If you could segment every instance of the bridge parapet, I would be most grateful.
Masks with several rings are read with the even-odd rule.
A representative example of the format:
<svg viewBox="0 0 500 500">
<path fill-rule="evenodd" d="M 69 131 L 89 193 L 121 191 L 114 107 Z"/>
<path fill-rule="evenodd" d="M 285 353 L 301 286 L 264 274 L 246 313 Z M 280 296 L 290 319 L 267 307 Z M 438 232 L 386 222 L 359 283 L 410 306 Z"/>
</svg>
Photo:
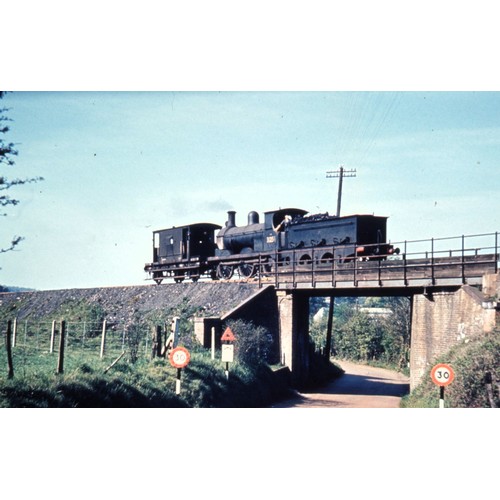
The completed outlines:
<svg viewBox="0 0 500 500">
<path fill-rule="evenodd" d="M 319 247 L 307 250 L 299 249 L 276 252 L 273 258 L 264 262 L 259 262 L 259 284 L 273 284 L 276 289 L 288 290 L 318 288 L 322 289 L 341 288 L 374 288 L 378 287 L 399 288 L 472 285 L 482 285 L 484 275 L 497 273 L 499 269 L 498 233 L 485 234 L 436 239 L 407 241 L 393 244 L 401 246 L 401 252 L 397 255 L 380 255 L 377 259 L 364 260 L 356 254 L 347 259 L 336 258 L 336 247 Z"/>
</svg>

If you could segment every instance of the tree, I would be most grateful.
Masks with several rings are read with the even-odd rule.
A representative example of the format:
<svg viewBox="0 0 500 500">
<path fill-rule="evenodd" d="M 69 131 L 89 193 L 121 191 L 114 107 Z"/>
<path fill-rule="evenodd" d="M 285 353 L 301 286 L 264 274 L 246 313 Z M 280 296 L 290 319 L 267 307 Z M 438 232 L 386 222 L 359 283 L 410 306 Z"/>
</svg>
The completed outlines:
<svg viewBox="0 0 500 500">
<path fill-rule="evenodd" d="M 277 346 L 271 333 L 266 328 L 256 325 L 250 321 L 249 322 L 239 319 L 237 320 L 229 320 L 228 325 L 234 333 L 236 338 L 235 347 L 236 358 L 240 361 L 250 364 L 255 364 L 261 362 L 269 363 L 269 364 L 277 362 Z"/>
<path fill-rule="evenodd" d="M 383 345 L 387 360 L 400 368 L 406 368 L 409 362 L 411 335 L 411 298 L 403 296 L 401 297 L 393 297 L 388 305 L 393 312 L 390 318 L 383 319 L 383 326 L 385 330 Z"/>
<path fill-rule="evenodd" d="M 3 136 L 10 130 L 6 122 L 13 121 L 4 114 L 10 110 L 4 107 L 0 109 L 0 167 L 9 169 L 15 165 L 14 157 L 18 155 L 18 151 L 15 148 L 15 143 L 4 141 Z M 20 201 L 8 195 L 6 191 L 15 186 L 41 181 L 42 177 L 20 179 L 20 178 L 11 179 L 3 175 L 0 170 L 0 207 L 4 208 L 10 206 L 16 206 Z M 22 241 L 23 237 L 19 236 L 14 236 L 9 246 L 4 248 L 0 246 L 0 253 L 4 253 L 12 250 Z M 4 98 L 5 92 L 0 91 L 0 99 Z M 8 213 L 0 213 L 1 216 L 6 216 Z"/>
</svg>

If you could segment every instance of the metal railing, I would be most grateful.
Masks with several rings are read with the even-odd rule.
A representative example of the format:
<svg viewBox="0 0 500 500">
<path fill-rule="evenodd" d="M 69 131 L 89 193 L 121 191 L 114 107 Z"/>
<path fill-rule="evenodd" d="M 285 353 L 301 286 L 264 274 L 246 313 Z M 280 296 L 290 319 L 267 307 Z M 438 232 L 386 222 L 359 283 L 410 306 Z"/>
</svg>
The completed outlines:
<svg viewBox="0 0 500 500">
<path fill-rule="evenodd" d="M 273 284 L 277 288 L 288 288 L 326 286 L 335 287 L 344 284 L 356 287 L 362 283 L 372 286 L 400 286 L 445 284 L 451 280 L 464 284 L 480 279 L 485 273 L 498 273 L 499 253 L 498 232 L 452 237 L 402 241 L 390 244 L 400 252 L 366 257 L 371 248 L 375 249 L 378 245 L 364 245 L 363 255 L 355 245 L 345 246 L 327 246 L 304 249 L 277 251 L 272 257 L 259 255 L 258 270 L 258 285 Z"/>
</svg>

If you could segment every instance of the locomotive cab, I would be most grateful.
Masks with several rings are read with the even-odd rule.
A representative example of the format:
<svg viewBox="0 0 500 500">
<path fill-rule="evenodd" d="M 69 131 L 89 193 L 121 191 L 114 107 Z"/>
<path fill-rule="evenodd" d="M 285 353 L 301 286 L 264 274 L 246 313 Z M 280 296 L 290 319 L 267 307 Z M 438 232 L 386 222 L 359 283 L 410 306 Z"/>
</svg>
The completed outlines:
<svg viewBox="0 0 500 500">
<path fill-rule="evenodd" d="M 287 209 L 281 209 L 274 211 L 265 212 L 265 228 L 264 249 L 270 251 L 284 249 L 288 247 L 287 236 L 287 231 L 290 224 L 294 221 L 299 220 L 307 214 L 308 212 L 302 209 L 291 208 Z"/>
<path fill-rule="evenodd" d="M 270 211 L 265 213 L 265 229 L 268 230 L 272 229 L 277 233 L 283 231 L 290 222 L 298 217 L 304 217 L 308 212 L 304 210 L 300 209 L 292 208 L 286 209 L 281 209 L 274 211 Z"/>
</svg>

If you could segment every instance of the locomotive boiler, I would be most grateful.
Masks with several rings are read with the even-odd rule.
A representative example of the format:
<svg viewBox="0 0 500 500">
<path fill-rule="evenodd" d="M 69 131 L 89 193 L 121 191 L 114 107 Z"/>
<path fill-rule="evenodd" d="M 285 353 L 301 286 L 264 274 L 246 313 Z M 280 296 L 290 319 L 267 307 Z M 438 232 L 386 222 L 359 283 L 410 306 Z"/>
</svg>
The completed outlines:
<svg viewBox="0 0 500 500">
<path fill-rule="evenodd" d="M 368 260 L 385 258 L 399 251 L 385 241 L 387 217 L 370 215 L 332 216 L 327 213 L 310 215 L 303 209 L 289 208 L 265 212 L 262 224 L 258 212 L 252 211 L 248 214 L 247 225 L 237 226 L 235 212 L 230 210 L 224 227 L 215 224 L 201 223 L 153 232 L 153 262 L 145 265 L 145 269 L 158 284 L 165 278 L 172 277 L 178 282 L 188 277 L 194 281 L 204 276 L 214 279 L 231 279 L 236 271 L 243 278 L 251 278 L 258 273 L 265 275 L 279 270 L 286 271 L 289 266 L 326 268 L 335 262 L 344 263 L 354 259 Z"/>
</svg>

